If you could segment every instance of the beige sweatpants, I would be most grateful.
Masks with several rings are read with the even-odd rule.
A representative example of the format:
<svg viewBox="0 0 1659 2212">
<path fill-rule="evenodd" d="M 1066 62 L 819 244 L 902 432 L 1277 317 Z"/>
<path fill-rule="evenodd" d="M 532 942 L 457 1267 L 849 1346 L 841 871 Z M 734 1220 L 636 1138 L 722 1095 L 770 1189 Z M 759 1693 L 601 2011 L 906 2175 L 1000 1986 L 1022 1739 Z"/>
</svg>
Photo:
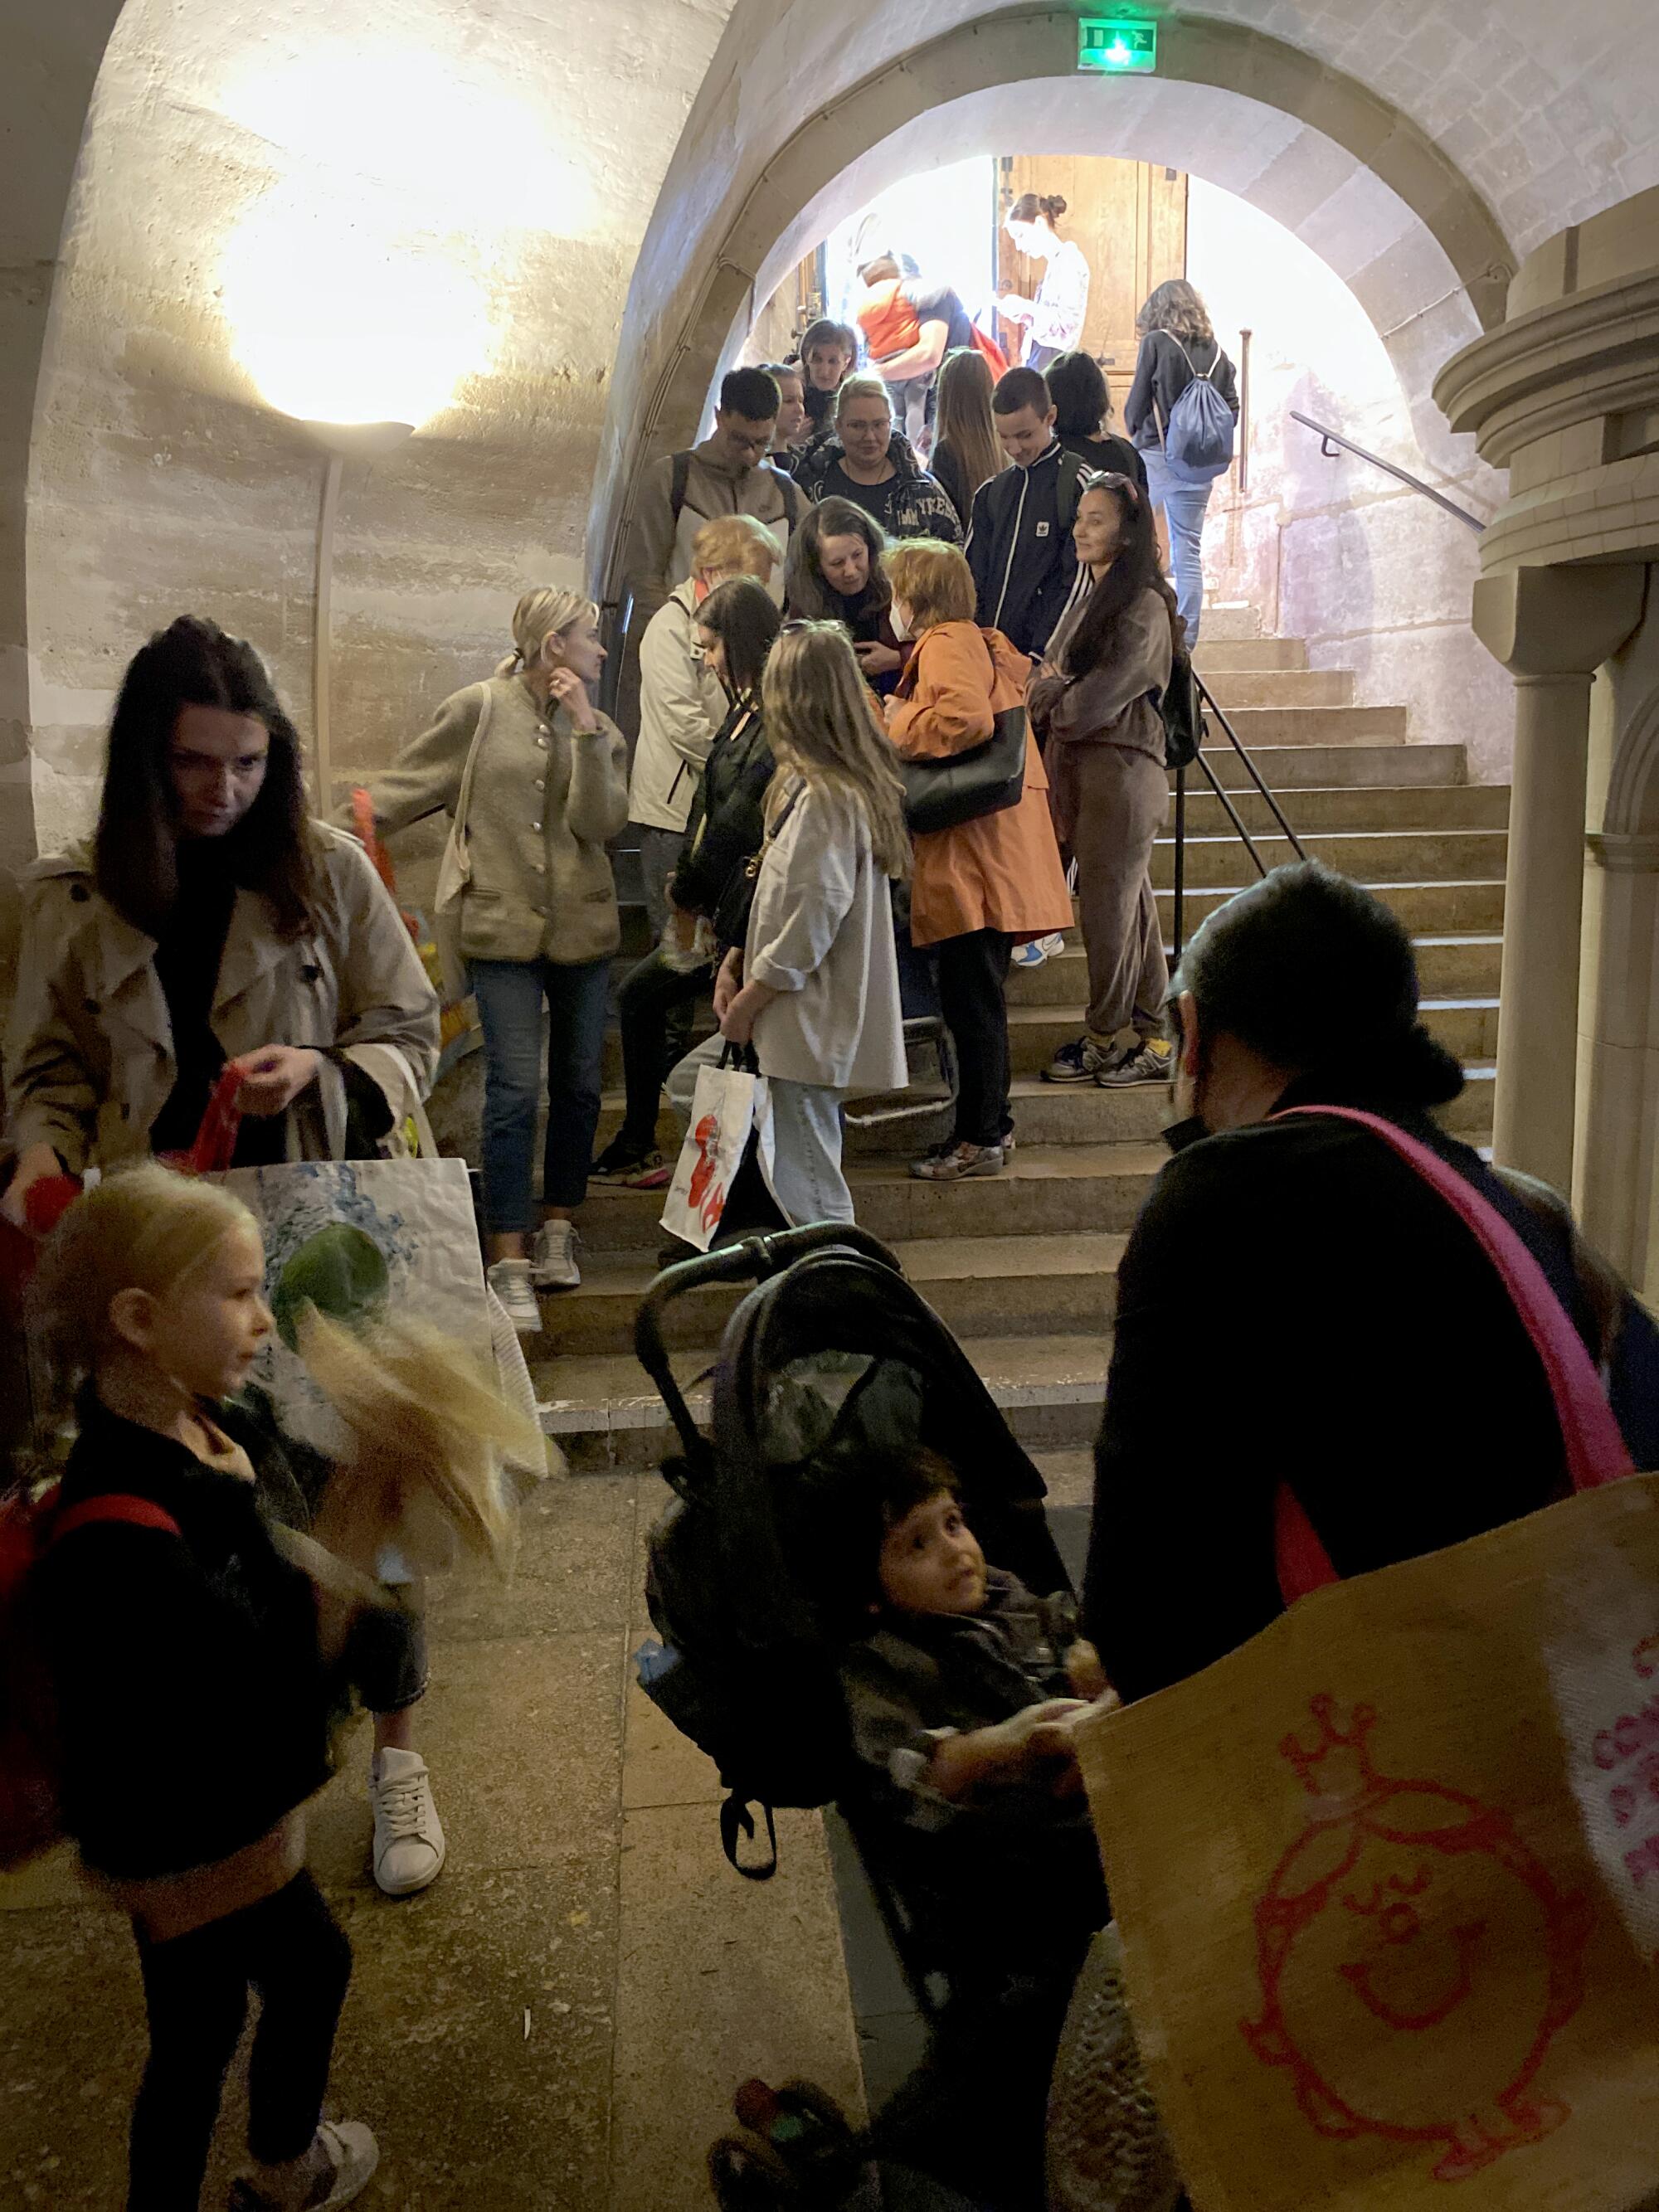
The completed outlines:
<svg viewBox="0 0 1659 2212">
<path fill-rule="evenodd" d="M 1050 741 L 1045 754 L 1052 816 L 1061 848 L 1077 861 L 1079 916 L 1087 958 L 1090 993 L 1087 1028 L 1092 1040 L 1100 1046 L 1162 1034 L 1170 976 L 1149 871 L 1153 847 L 1170 804 L 1168 775 L 1161 763 L 1139 750 L 1104 743 Z"/>
</svg>

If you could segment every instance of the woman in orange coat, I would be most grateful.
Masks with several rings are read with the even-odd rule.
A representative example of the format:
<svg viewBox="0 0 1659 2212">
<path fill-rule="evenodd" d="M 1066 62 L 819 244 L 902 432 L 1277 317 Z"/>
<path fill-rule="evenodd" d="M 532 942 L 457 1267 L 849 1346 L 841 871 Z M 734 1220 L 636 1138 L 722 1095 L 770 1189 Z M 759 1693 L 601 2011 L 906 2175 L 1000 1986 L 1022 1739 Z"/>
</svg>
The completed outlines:
<svg viewBox="0 0 1659 2212">
<path fill-rule="evenodd" d="M 1025 784 L 1018 805 L 915 838 L 910 927 L 914 944 L 937 951 L 942 1013 L 955 1041 L 959 1073 L 955 1132 L 949 1142 L 910 1170 L 922 1180 L 948 1181 L 1000 1173 L 1009 1133 L 1010 1055 L 1005 988 L 1012 945 L 1068 927 L 1072 908 L 1049 814 L 1042 759 L 1027 730 Z M 992 737 L 997 714 L 1023 705 L 1030 663 L 1000 633 L 977 627 L 973 575 L 961 551 L 938 540 L 915 539 L 894 546 L 884 560 L 893 589 L 895 628 L 918 641 L 902 682 L 887 708 L 889 732 L 899 751 L 912 760 L 941 759 L 981 746 Z"/>
</svg>

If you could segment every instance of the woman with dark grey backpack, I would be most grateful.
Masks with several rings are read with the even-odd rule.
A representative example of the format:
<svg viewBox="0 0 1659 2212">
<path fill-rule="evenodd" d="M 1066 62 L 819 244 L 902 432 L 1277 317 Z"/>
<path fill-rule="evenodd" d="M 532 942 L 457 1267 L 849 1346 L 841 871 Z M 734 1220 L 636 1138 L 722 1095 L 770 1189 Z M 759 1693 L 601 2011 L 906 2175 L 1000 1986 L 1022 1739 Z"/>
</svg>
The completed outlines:
<svg viewBox="0 0 1659 2212">
<path fill-rule="evenodd" d="M 1166 516 L 1177 601 L 1189 650 L 1197 643 L 1203 599 L 1201 536 L 1212 482 L 1191 479 L 1173 465 L 1165 450 L 1170 419 L 1177 403 L 1196 377 L 1209 380 L 1237 420 L 1239 404 L 1234 365 L 1218 345 L 1201 298 L 1189 283 L 1176 278 L 1157 287 L 1144 304 L 1135 321 L 1140 341 L 1134 380 L 1124 409 L 1125 428 L 1144 459 L 1152 504 Z"/>
</svg>

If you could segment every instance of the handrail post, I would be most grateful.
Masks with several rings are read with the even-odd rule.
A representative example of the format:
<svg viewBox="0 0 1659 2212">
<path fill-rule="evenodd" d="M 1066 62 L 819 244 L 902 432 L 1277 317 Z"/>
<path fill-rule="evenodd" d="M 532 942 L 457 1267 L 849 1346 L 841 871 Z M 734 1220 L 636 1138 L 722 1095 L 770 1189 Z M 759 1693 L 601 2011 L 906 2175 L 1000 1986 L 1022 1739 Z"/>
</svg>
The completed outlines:
<svg viewBox="0 0 1659 2212">
<path fill-rule="evenodd" d="M 1175 841 L 1173 908 L 1173 945 L 1174 963 L 1178 965 L 1184 946 L 1184 852 L 1186 815 L 1186 769 L 1181 766 L 1176 769 L 1175 801 Z"/>
<path fill-rule="evenodd" d="M 1250 382 L 1250 350 L 1253 332 L 1250 329 L 1242 327 L 1240 333 L 1239 396 L 1238 452 L 1237 492 L 1241 500 L 1248 495 L 1249 471 Z"/>
</svg>

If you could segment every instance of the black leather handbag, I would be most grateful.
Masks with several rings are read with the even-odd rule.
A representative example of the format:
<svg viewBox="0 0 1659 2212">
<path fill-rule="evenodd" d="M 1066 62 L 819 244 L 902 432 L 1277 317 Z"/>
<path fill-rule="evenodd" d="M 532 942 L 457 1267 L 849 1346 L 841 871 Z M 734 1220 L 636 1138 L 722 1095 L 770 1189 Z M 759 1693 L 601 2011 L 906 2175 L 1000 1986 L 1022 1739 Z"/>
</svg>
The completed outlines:
<svg viewBox="0 0 1659 2212">
<path fill-rule="evenodd" d="M 902 759 L 899 764 L 905 787 L 905 817 L 913 836 L 933 834 L 1017 805 L 1023 796 L 1029 718 L 1023 702 L 996 714 L 992 737 L 979 746 L 944 758 Z"/>
</svg>

